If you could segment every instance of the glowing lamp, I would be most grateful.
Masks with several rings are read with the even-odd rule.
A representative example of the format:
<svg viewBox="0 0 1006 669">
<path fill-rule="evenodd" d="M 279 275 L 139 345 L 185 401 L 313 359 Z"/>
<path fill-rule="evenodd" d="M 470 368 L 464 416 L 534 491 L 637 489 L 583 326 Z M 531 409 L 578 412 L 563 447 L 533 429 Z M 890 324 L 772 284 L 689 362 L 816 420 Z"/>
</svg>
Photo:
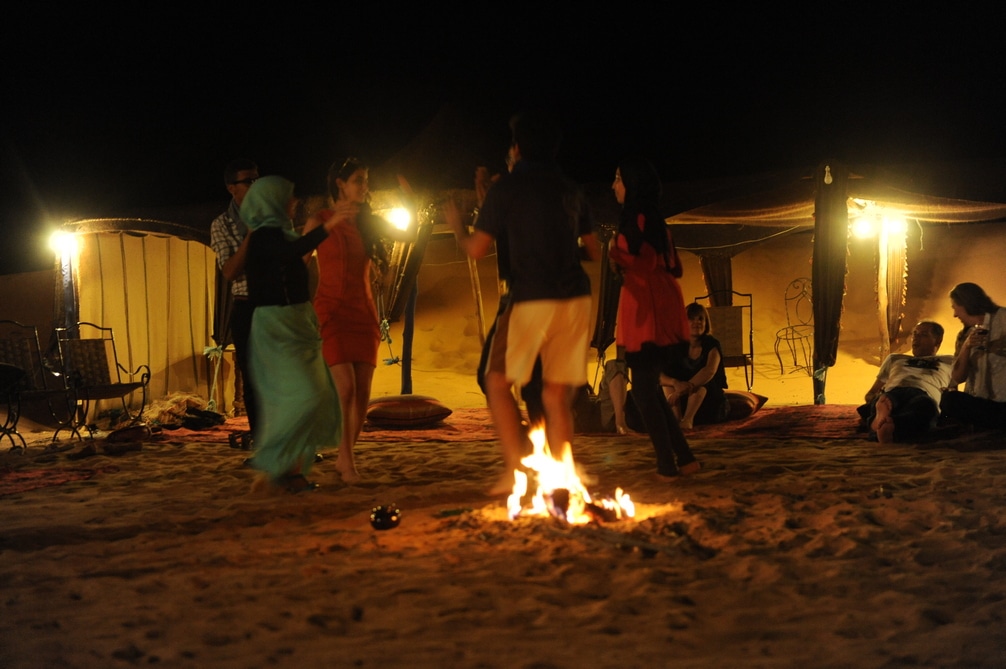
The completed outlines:
<svg viewBox="0 0 1006 669">
<path fill-rule="evenodd" d="M 399 230 L 407 230 L 411 224 L 412 218 L 410 212 L 404 208 L 398 207 L 387 211 L 383 217 Z"/>
<path fill-rule="evenodd" d="M 49 241 L 50 248 L 58 255 L 62 257 L 69 255 L 75 254 L 77 250 L 77 239 L 75 234 L 63 231 L 56 231 L 50 236 Z"/>
<path fill-rule="evenodd" d="M 892 218 L 885 216 L 883 220 L 883 227 L 884 233 L 890 236 L 900 236 L 905 234 L 907 230 L 906 223 L 904 219 L 897 217 Z"/>
<path fill-rule="evenodd" d="M 852 232 L 857 239 L 865 239 L 872 238 L 875 234 L 875 229 L 873 224 L 869 217 L 862 216 L 856 219 L 855 219 L 852 225 Z"/>
</svg>

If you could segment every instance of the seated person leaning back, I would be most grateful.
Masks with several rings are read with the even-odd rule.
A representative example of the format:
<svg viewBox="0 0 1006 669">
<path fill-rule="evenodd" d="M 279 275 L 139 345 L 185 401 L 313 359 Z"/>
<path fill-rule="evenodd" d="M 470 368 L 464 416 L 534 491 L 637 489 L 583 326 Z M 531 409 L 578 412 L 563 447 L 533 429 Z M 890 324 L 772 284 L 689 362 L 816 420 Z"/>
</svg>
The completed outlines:
<svg viewBox="0 0 1006 669">
<path fill-rule="evenodd" d="M 957 338 L 957 346 L 952 375 L 952 384 L 955 390 L 959 383 L 965 383 L 964 392 L 953 391 L 944 394 L 941 405 L 943 416 L 946 420 L 980 429 L 1006 429 L 1006 308 L 1000 307 L 989 297 L 981 287 L 973 283 L 960 283 L 950 293 L 954 316 L 960 320 L 963 326 Z"/>
<path fill-rule="evenodd" d="M 890 354 L 882 363 L 876 381 L 866 395 L 866 403 L 857 410 L 868 422 L 871 432 L 875 433 L 880 443 L 911 441 L 933 427 L 939 415 L 939 406 L 942 393 L 950 385 L 953 355 L 936 355 L 944 335 L 944 328 L 934 321 L 922 321 L 917 324 L 912 334 L 912 354 Z"/>
<path fill-rule="evenodd" d="M 729 406 L 724 392 L 727 386 L 721 346 L 718 340 L 712 336 L 708 312 L 702 304 L 693 303 L 686 306 L 686 314 L 689 322 L 690 342 L 674 345 L 660 380 L 666 398 L 679 418 L 681 429 L 690 429 L 696 424 L 710 424 L 725 421 L 729 412 Z"/>
</svg>

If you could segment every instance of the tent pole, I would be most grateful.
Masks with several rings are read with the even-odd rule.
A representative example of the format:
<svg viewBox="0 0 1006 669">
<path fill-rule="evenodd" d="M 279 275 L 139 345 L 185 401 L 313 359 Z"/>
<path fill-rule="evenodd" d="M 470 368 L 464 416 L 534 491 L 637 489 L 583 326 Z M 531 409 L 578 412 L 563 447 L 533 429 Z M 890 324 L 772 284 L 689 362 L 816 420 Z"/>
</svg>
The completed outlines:
<svg viewBox="0 0 1006 669">
<path fill-rule="evenodd" d="M 418 290 L 418 281 L 414 281 L 410 291 L 406 305 L 403 327 L 403 346 L 401 376 L 401 394 L 406 395 L 413 393 L 412 384 L 411 366 L 415 315 Z"/>
</svg>

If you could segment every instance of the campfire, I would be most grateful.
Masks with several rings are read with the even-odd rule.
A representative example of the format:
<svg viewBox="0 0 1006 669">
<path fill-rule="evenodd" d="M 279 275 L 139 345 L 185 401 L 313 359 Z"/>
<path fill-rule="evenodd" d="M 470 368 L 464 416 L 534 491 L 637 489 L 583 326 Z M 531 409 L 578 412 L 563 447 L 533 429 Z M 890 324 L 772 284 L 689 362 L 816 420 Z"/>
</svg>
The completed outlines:
<svg viewBox="0 0 1006 669">
<path fill-rule="evenodd" d="M 546 441 L 543 428 L 535 428 L 529 436 L 534 448 L 533 453 L 520 461 L 536 479 L 536 489 L 528 506 L 523 505 L 529 489 L 529 475 L 521 470 L 514 470 L 515 482 L 512 492 L 506 503 L 511 520 L 520 516 L 555 517 L 564 520 L 570 524 L 584 524 L 592 522 L 613 521 L 634 516 L 635 510 L 629 495 L 617 488 L 613 497 L 591 496 L 578 476 L 569 444 L 565 445 L 560 459 L 554 458 Z"/>
</svg>

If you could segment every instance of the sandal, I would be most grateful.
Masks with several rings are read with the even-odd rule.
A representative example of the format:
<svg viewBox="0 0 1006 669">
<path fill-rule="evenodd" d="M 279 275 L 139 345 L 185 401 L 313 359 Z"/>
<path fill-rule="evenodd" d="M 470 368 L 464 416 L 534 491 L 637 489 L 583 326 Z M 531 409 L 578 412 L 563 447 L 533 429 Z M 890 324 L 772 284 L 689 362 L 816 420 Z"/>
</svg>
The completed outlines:
<svg viewBox="0 0 1006 669">
<path fill-rule="evenodd" d="M 229 433 L 228 438 L 230 448 L 249 451 L 253 449 L 252 433 L 249 430 L 244 432 L 233 432 Z"/>
</svg>

